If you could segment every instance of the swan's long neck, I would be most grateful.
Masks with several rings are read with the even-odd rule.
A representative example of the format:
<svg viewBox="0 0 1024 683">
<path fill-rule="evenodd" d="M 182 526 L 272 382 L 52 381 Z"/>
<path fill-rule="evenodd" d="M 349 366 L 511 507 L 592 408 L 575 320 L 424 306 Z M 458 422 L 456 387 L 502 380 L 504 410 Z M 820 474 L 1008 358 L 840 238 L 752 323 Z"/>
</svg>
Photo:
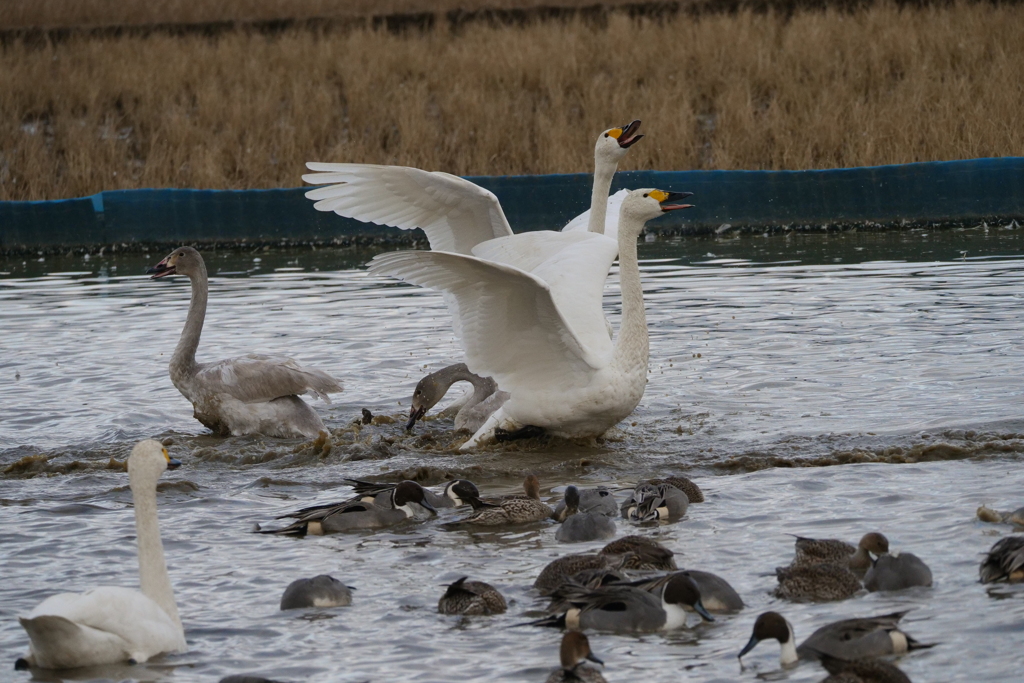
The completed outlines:
<svg viewBox="0 0 1024 683">
<path fill-rule="evenodd" d="M 157 512 L 156 484 L 145 481 L 130 481 L 134 500 L 141 592 L 159 605 L 171 618 L 178 627 L 182 628 L 165 562 Z"/>
<path fill-rule="evenodd" d="M 468 381 L 474 388 L 473 394 L 461 406 L 460 410 L 471 408 L 490 397 L 497 389 L 497 383 L 491 377 L 482 377 L 469 371 L 465 363 L 461 363 L 444 368 L 443 372 L 442 381 L 447 384 L 446 391 L 453 384 L 460 381 Z"/>
<path fill-rule="evenodd" d="M 611 182 L 618 165 L 595 158 L 595 171 L 592 192 L 591 212 L 589 220 L 588 231 L 604 235 L 606 223 L 607 206 Z"/>
<path fill-rule="evenodd" d="M 176 385 L 178 380 L 193 376 L 198 368 L 195 356 L 204 323 L 208 299 L 208 278 L 205 265 L 201 264 L 197 272 L 189 275 L 191 286 L 191 301 L 186 322 L 170 363 L 170 372 L 172 380 Z"/>
<path fill-rule="evenodd" d="M 635 219 L 624 216 L 620 220 L 618 237 L 619 249 L 619 274 L 622 302 L 622 319 L 614 354 L 614 361 L 623 372 L 642 374 L 646 377 L 649 353 L 649 339 L 637 253 L 636 237 L 642 229 L 642 225 L 636 226 Z"/>
</svg>

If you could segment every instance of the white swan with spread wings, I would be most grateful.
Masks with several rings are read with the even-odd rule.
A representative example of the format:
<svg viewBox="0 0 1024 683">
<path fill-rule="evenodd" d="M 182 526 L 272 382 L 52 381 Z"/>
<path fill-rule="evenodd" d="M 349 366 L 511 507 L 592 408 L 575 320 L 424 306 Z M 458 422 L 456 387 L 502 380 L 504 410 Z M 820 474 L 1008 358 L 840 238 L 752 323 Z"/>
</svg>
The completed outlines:
<svg viewBox="0 0 1024 683">
<path fill-rule="evenodd" d="M 363 221 L 407 230 L 421 227 L 426 235 L 432 250 L 471 255 L 475 246 L 490 240 L 514 235 L 496 196 L 491 192 L 465 179 L 443 172 L 432 172 L 409 167 L 360 164 L 308 162 L 307 167 L 315 173 L 303 175 L 304 182 L 323 186 L 306 192 L 306 197 L 315 201 L 314 208 Z M 602 131 L 595 144 L 595 169 L 590 210 L 570 221 L 566 228 L 607 234 L 614 239 L 617 231 L 618 213 L 613 211 L 610 218 L 607 210 L 610 203 L 620 204 L 623 191 L 609 199 L 610 185 L 618 164 L 631 146 L 644 136 L 636 133 L 642 122 L 635 120 L 625 126 Z"/>
<path fill-rule="evenodd" d="M 645 392 L 648 356 L 648 335 L 635 241 L 647 221 L 669 210 L 688 208 L 688 204 L 663 204 L 689 195 L 655 190 L 634 190 L 622 201 L 617 244 L 605 236 L 582 232 L 561 234 L 566 243 L 555 255 L 539 263 L 530 271 L 487 259 L 486 251 L 512 237 L 477 245 L 473 255 L 433 251 L 411 251 L 382 254 L 371 260 L 370 271 L 445 292 L 460 319 L 459 334 L 470 371 L 493 377 L 511 396 L 462 447 L 466 451 L 494 440 L 496 428 L 511 431 L 524 427 L 538 427 L 557 437 L 597 437 L 631 413 Z M 622 298 L 622 324 L 614 344 L 607 333 L 599 293 L 615 256 L 619 255 Z"/>
</svg>

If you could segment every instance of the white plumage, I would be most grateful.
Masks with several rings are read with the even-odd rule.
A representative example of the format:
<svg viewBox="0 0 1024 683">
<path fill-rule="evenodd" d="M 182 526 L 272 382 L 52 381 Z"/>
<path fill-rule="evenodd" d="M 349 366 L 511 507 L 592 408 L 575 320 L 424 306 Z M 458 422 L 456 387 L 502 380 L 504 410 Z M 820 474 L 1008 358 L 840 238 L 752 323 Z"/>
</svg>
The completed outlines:
<svg viewBox="0 0 1024 683">
<path fill-rule="evenodd" d="M 156 484 L 163 470 L 178 463 L 169 458 L 166 450 L 159 442 L 148 440 L 136 445 L 127 461 L 135 511 L 141 591 L 118 587 L 100 587 L 79 594 L 64 593 L 51 596 L 38 605 L 28 616 L 18 619 L 30 637 L 30 653 L 24 660 L 28 665 L 49 669 L 60 669 L 132 661 L 141 663 L 160 653 L 185 652 L 187 647 L 165 564 L 156 507 Z"/>
<path fill-rule="evenodd" d="M 618 241 L 623 314 L 619 338 L 614 346 L 606 333 L 599 294 L 615 253 L 605 236 L 586 233 L 560 235 L 570 243 L 529 272 L 511 265 L 464 254 L 437 252 L 400 252 L 381 255 L 371 261 L 369 270 L 446 292 L 460 321 L 460 337 L 470 371 L 494 378 L 511 396 L 462 448 L 468 450 L 491 440 L 495 428 L 541 427 L 555 436 L 572 437 L 598 436 L 632 412 L 642 396 L 647 381 L 648 339 L 635 242 L 646 221 L 679 206 L 660 207 L 670 195 L 656 190 L 634 190 L 621 205 Z"/>
</svg>

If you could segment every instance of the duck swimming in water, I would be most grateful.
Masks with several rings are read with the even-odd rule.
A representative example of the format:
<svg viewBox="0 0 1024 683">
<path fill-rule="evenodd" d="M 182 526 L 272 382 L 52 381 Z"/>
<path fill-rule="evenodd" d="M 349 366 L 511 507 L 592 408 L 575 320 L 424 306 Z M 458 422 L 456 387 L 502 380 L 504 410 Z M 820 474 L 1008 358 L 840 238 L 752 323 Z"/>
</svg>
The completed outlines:
<svg viewBox="0 0 1024 683">
<path fill-rule="evenodd" d="M 1015 582 L 1024 580 L 1024 536 L 1008 536 L 996 542 L 988 552 L 982 562 L 980 568 L 980 578 L 982 583 L 990 583 L 1002 581 Z"/>
<path fill-rule="evenodd" d="M 472 616 L 502 614 L 508 609 L 505 600 L 499 591 L 489 584 L 478 581 L 470 581 L 464 576 L 449 585 L 445 593 L 440 599 L 438 605 L 438 612 L 442 614 Z"/>
<path fill-rule="evenodd" d="M 740 659 L 763 640 L 776 639 L 781 645 L 780 662 L 783 667 L 792 666 L 800 660 L 817 660 L 823 654 L 840 659 L 859 659 L 906 653 L 911 650 L 933 647 L 928 644 L 921 644 L 899 629 L 898 623 L 907 612 L 903 611 L 874 617 L 847 619 L 828 624 L 816 630 L 798 647 L 791 624 L 777 612 L 765 612 L 757 617 L 751 638 L 738 655 Z"/>
<path fill-rule="evenodd" d="M 433 515 L 437 514 L 436 509 L 427 501 L 424 489 L 418 483 L 406 480 L 400 483 L 388 493 L 386 503 L 382 505 L 375 502 L 365 502 L 358 498 L 337 505 L 317 506 L 284 516 L 298 516 L 297 520 L 285 527 L 274 529 L 257 529 L 258 533 L 296 536 L 321 535 L 340 532 L 382 528 L 406 521 L 416 516 L 421 508 Z"/>
<path fill-rule="evenodd" d="M 564 613 L 535 621 L 531 625 L 564 627 L 570 629 L 611 631 L 620 633 L 637 632 L 650 632 L 683 628 L 687 626 L 687 611 L 694 611 L 707 621 L 715 621 L 703 605 L 698 587 L 691 578 L 683 573 L 677 573 L 670 576 L 649 591 L 627 584 L 610 584 L 594 589 L 562 585 L 557 594 L 569 607 Z"/>
<path fill-rule="evenodd" d="M 595 669 L 586 665 L 584 661 L 590 661 L 603 665 L 603 661 L 595 656 L 591 651 L 589 642 L 586 635 L 578 631 L 569 631 L 563 635 L 560 648 L 560 657 L 561 667 L 555 671 L 546 679 L 546 683 L 607 683 L 602 674 Z"/>
<path fill-rule="evenodd" d="M 557 541 L 570 543 L 585 542 L 614 537 L 616 532 L 615 523 L 610 517 L 597 513 L 580 511 L 580 495 L 578 489 L 571 485 L 566 489 L 564 496 L 564 518 L 555 536 Z"/>
</svg>

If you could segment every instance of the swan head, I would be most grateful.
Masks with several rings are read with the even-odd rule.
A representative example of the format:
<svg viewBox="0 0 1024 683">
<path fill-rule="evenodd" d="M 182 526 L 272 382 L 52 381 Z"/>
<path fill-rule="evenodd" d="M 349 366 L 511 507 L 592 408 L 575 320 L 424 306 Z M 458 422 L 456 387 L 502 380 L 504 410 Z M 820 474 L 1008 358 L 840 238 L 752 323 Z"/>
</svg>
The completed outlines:
<svg viewBox="0 0 1024 683">
<path fill-rule="evenodd" d="M 409 412 L 409 419 L 406 425 L 406 430 L 411 430 L 417 421 L 423 417 L 427 411 L 434 407 L 446 394 L 449 386 L 445 386 L 436 378 L 436 372 L 421 378 L 414 391 Z"/>
<path fill-rule="evenodd" d="M 692 204 L 680 204 L 676 202 L 693 194 L 689 192 L 678 193 L 646 188 L 631 191 L 623 201 L 621 207 L 619 231 L 621 235 L 632 226 L 635 233 L 634 237 L 642 232 L 644 224 L 648 221 L 659 216 L 668 211 L 691 208 Z"/>
<path fill-rule="evenodd" d="M 205 270 L 205 265 L 199 252 L 191 247 L 180 247 L 146 272 L 151 275 L 151 279 L 157 279 L 177 274 L 189 276 Z"/>
<path fill-rule="evenodd" d="M 606 130 L 599 135 L 595 147 L 595 159 L 600 163 L 606 163 L 617 165 L 626 154 L 629 148 L 644 136 L 637 133 L 641 124 L 641 120 L 635 120 L 623 126 Z"/>
<path fill-rule="evenodd" d="M 170 457 L 166 448 L 158 441 L 150 439 L 142 441 L 135 445 L 127 461 L 127 467 L 130 480 L 133 486 L 142 482 L 156 488 L 156 482 L 165 470 L 178 468 L 181 464 L 179 461 Z"/>
</svg>

